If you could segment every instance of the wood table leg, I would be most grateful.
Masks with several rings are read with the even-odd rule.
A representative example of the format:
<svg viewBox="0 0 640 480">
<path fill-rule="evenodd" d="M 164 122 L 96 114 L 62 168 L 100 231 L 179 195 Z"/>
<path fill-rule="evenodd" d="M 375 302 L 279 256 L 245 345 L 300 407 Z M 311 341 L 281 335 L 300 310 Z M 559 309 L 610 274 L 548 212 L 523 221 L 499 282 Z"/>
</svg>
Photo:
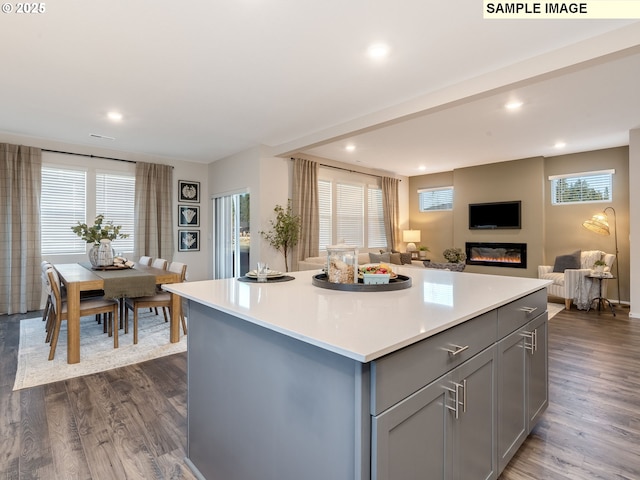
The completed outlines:
<svg viewBox="0 0 640 480">
<path fill-rule="evenodd" d="M 67 289 L 67 363 L 72 364 L 80 362 L 80 291 L 78 283 L 69 283 L 66 285 Z"/>
<path fill-rule="evenodd" d="M 170 328 L 170 343 L 176 343 L 180 341 L 180 323 L 182 305 L 182 301 L 181 296 L 171 292 L 171 305 Z"/>
</svg>

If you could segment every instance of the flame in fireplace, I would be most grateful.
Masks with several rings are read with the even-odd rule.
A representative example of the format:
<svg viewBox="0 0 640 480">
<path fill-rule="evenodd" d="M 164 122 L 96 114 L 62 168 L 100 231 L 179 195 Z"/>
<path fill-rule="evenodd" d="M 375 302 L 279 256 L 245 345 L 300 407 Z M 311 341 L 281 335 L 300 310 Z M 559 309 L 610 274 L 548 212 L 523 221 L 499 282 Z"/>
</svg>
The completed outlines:
<svg viewBox="0 0 640 480">
<path fill-rule="evenodd" d="M 492 262 L 501 263 L 521 263 L 521 256 L 504 257 L 483 256 L 479 255 L 477 256 L 472 256 L 471 259 L 473 261 Z"/>
</svg>

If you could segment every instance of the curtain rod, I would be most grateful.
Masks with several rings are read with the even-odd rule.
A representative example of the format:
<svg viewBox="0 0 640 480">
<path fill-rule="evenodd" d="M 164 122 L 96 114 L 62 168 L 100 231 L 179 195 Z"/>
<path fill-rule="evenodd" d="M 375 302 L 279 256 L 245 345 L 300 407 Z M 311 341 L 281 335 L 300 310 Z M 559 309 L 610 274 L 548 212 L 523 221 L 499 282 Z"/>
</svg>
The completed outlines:
<svg viewBox="0 0 640 480">
<path fill-rule="evenodd" d="M 70 152 L 56 150 L 44 149 L 40 149 L 45 152 L 65 154 L 71 155 L 82 156 L 93 158 L 101 159 L 112 160 L 130 163 L 137 163 L 137 162 L 129 160 L 120 159 L 116 158 L 100 156 Z"/>
<path fill-rule="evenodd" d="M 330 165 L 324 164 L 318 162 L 318 165 L 324 167 L 336 169 L 346 171 L 350 173 L 356 173 L 364 175 L 367 175 L 379 178 L 384 178 L 384 176 L 382 175 L 367 173 L 360 171 L 348 169 L 347 168 Z M 290 160 L 294 160 L 293 156 Z M 398 179 L 398 181 L 403 181 L 400 179 Z"/>
<path fill-rule="evenodd" d="M 82 156 L 91 158 L 111 160 L 129 163 L 135 164 L 139 162 L 134 161 L 110 157 L 100 156 L 88 154 L 84 154 L 72 152 L 60 151 L 58 150 L 40 149 L 45 152 L 65 154 L 78 156 Z M 172 170 L 175 167 L 171 165 Z"/>
</svg>

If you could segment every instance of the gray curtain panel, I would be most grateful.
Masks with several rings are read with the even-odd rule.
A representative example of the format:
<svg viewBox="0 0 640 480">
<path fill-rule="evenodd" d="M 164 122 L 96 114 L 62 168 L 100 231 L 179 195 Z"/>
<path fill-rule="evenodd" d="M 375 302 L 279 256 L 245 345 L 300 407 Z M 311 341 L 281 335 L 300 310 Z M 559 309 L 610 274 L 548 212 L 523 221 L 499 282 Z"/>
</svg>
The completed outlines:
<svg viewBox="0 0 640 480">
<path fill-rule="evenodd" d="M 26 313 L 40 308 L 41 298 L 41 273 L 40 266 L 41 258 L 40 209 L 41 187 L 41 168 L 42 160 L 41 149 L 1 143 L 0 149 L 0 314 Z"/>
<path fill-rule="evenodd" d="M 316 162 L 310 160 L 294 158 L 293 163 L 293 189 L 292 210 L 295 215 L 299 215 L 301 219 L 301 229 L 299 241 L 293 256 L 292 271 L 298 271 L 298 261 L 319 255 L 319 235 L 318 190 L 317 183 L 318 167 Z"/>
<path fill-rule="evenodd" d="M 173 170 L 171 166 L 165 165 L 136 162 L 135 208 L 135 234 L 134 257 L 138 258 L 143 255 L 165 259 L 169 262 L 173 260 L 174 248 L 172 195 L 173 197 Z"/>
<path fill-rule="evenodd" d="M 382 177 L 382 190 L 385 230 L 387 241 L 387 247 L 391 249 L 396 249 L 398 240 L 399 240 L 398 227 L 399 212 L 398 193 L 398 187 L 399 179 L 388 177 Z"/>
</svg>

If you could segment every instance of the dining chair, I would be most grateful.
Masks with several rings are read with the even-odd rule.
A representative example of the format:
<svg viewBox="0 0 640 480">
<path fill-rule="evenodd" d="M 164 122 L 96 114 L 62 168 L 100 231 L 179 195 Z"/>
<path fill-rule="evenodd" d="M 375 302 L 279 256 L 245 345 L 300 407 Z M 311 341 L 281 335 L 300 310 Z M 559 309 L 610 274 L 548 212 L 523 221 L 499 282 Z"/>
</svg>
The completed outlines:
<svg viewBox="0 0 640 480">
<path fill-rule="evenodd" d="M 168 264 L 167 260 L 161 258 L 157 258 L 152 261 L 150 265 L 154 268 L 158 268 L 163 270 L 167 270 L 167 266 Z"/>
<path fill-rule="evenodd" d="M 47 270 L 53 266 L 47 261 L 45 260 L 41 262 L 41 276 L 42 280 L 43 292 L 47 292 Z M 49 316 L 49 311 L 51 307 L 51 302 L 50 297 L 47 293 L 46 303 L 43 312 L 42 320 L 44 321 L 48 320 Z M 49 332 L 48 331 L 48 322 L 45 326 L 45 331 Z"/>
<path fill-rule="evenodd" d="M 139 264 L 147 266 L 150 266 L 153 259 L 149 256 L 141 256 L 138 261 Z"/>
<path fill-rule="evenodd" d="M 168 264 L 167 260 L 160 258 L 156 258 L 158 259 L 153 259 L 150 264 L 153 268 L 159 268 L 157 269 L 167 270 L 167 266 Z M 153 308 L 149 308 L 150 312 L 155 311 L 155 314 L 158 315 L 158 311 L 157 307 L 155 308 L 151 307 Z M 165 323 L 167 320 L 167 315 L 166 310 L 163 309 L 164 319 L 165 317 Z M 157 293 L 161 293 L 162 291 L 160 287 L 157 288 Z"/>
<path fill-rule="evenodd" d="M 133 343 L 138 344 L 138 309 L 143 308 L 158 308 L 169 309 L 170 314 L 173 315 L 171 311 L 171 293 L 163 291 L 151 296 L 132 298 L 125 298 L 124 303 L 125 311 L 124 332 L 128 334 L 128 320 L 129 310 L 133 310 Z M 173 262 L 169 265 L 168 270 L 180 274 L 180 282 L 184 282 L 186 278 L 187 265 L 180 262 Z M 185 318 L 181 313 L 181 321 L 184 334 L 187 335 L 187 330 Z M 168 320 L 165 315 L 165 322 Z"/>
<path fill-rule="evenodd" d="M 51 342 L 50 349 L 49 360 L 53 360 L 54 357 L 62 321 L 68 319 L 67 302 L 61 299 L 61 284 L 60 279 L 57 273 L 52 267 L 47 270 L 47 290 L 51 298 L 51 312 L 53 315 L 53 331 L 49 337 Z M 114 348 L 118 348 L 118 330 L 117 326 L 118 314 L 118 301 L 101 297 L 80 298 L 80 317 L 90 315 L 108 313 L 108 325 L 109 336 L 113 336 L 114 342 Z"/>
<path fill-rule="evenodd" d="M 43 312 L 42 320 L 46 321 L 45 326 L 45 332 L 47 332 L 47 337 L 46 342 L 49 343 L 51 334 L 51 327 L 53 323 L 53 315 L 51 315 L 51 296 L 47 291 L 48 281 L 47 270 L 54 267 L 49 261 L 43 260 L 41 263 L 41 275 L 43 290 L 46 294 L 46 303 Z M 81 298 L 98 297 L 105 293 L 101 290 L 92 290 L 90 291 L 85 291 L 81 292 Z M 60 296 L 63 302 L 66 300 L 66 290 L 63 284 L 60 287 Z M 96 321 L 101 324 L 101 318 L 99 314 L 96 314 Z"/>
</svg>

